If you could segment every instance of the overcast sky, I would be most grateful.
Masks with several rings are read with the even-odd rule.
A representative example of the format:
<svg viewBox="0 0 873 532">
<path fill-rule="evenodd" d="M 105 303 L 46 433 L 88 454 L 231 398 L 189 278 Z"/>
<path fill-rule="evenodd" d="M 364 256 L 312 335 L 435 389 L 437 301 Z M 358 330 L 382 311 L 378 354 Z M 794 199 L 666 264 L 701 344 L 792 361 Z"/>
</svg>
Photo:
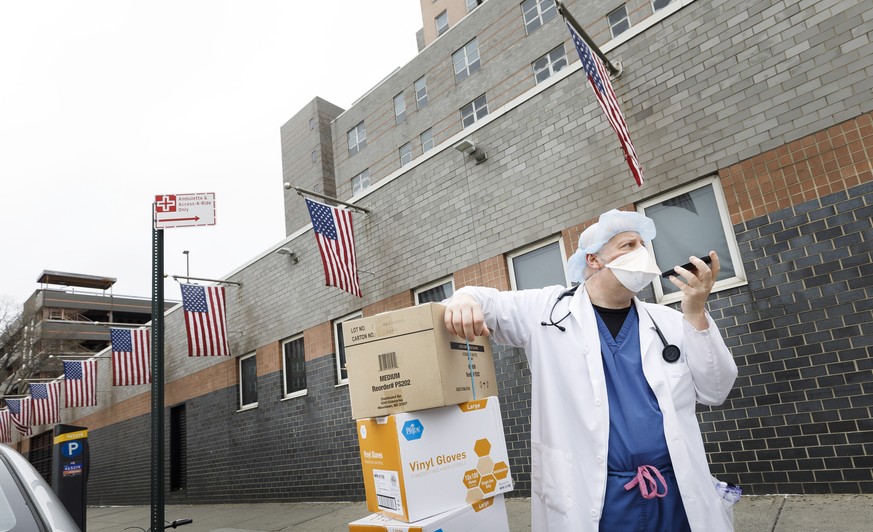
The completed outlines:
<svg viewBox="0 0 873 532">
<path fill-rule="evenodd" d="M 279 127 L 317 95 L 345 109 L 395 68 L 407 64 L 417 53 L 415 34 L 422 24 L 418 0 L 337 0 L 333 2 L 193 0 L 154 1 L 108 0 L 0 1 L 0 287 L 0 294 L 22 304 L 39 285 L 36 281 L 43 269 L 117 278 L 114 295 L 151 296 L 151 203 L 156 194 L 215 192 L 217 210 L 215 227 L 165 229 L 165 272 L 185 275 L 185 250 L 189 250 L 191 276 L 220 278 L 285 238 Z M 165 298 L 181 299 L 176 282 L 165 284 Z"/>
</svg>

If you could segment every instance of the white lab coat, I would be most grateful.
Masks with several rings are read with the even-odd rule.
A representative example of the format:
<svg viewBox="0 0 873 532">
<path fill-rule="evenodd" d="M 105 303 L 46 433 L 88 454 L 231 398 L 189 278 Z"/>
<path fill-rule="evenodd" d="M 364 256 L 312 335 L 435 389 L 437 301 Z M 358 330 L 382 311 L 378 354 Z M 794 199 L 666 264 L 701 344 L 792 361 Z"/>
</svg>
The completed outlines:
<svg viewBox="0 0 873 532">
<path fill-rule="evenodd" d="M 609 426 L 609 411 L 598 329 L 593 307 L 583 284 L 573 297 L 566 297 L 558 303 L 551 316 L 557 321 L 571 312 L 561 323 L 567 332 L 540 323 L 550 321 L 549 313 L 565 287 L 556 286 L 538 290 L 503 292 L 488 288 L 464 287 L 457 292 L 470 294 L 482 304 L 486 322 L 496 343 L 525 348 L 532 376 L 531 431 L 532 470 L 532 531 L 597 532 L 605 496 Z M 645 303 L 634 298 L 639 318 L 639 332 L 644 374 L 657 399 L 663 418 L 668 450 L 691 528 L 695 532 L 733 531 L 731 507 L 716 492 L 706 459 L 702 438 L 695 413 L 695 404 L 720 405 L 727 397 L 737 375 L 737 366 L 708 314 L 709 328 L 699 333 L 677 311 L 664 306 Z M 680 347 L 681 355 L 677 363 L 668 363 L 662 359 L 663 344 L 657 336 L 649 312 L 668 341 Z"/>
</svg>

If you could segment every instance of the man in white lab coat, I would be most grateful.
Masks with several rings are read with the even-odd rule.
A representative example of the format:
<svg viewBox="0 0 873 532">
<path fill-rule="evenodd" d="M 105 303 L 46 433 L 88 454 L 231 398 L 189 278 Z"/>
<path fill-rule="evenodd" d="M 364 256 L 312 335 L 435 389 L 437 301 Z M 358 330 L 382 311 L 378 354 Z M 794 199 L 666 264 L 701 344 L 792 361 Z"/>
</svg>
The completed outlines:
<svg viewBox="0 0 873 532">
<path fill-rule="evenodd" d="M 721 497 L 710 474 L 694 404 L 719 405 L 726 399 L 737 375 L 737 367 L 704 305 L 720 270 L 716 252 L 709 252 L 711 266 L 692 256 L 692 270 L 676 266 L 670 279 L 683 293 L 680 312 L 664 306 L 642 302 L 634 296 L 660 273 L 645 245 L 656 235 L 653 221 L 638 213 L 612 210 L 604 214 L 580 236 L 579 248 L 569 262 L 570 279 L 584 282 L 574 291 L 559 286 L 536 290 L 501 292 L 489 288 L 463 287 L 447 302 L 446 327 L 451 332 L 467 338 L 490 334 L 497 343 L 525 348 L 532 374 L 531 448 L 532 452 L 532 521 L 534 531 L 671 532 L 733 531 L 731 504 Z"/>
</svg>

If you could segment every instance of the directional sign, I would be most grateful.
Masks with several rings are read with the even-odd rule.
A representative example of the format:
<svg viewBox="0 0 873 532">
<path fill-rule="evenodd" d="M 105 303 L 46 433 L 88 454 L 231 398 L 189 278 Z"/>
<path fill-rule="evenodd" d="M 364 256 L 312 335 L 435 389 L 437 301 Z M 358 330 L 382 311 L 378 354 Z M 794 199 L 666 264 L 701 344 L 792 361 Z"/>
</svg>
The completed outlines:
<svg viewBox="0 0 873 532">
<path fill-rule="evenodd" d="M 195 193 L 193 194 L 168 194 L 155 196 L 153 217 L 155 229 L 161 229 L 181 227 L 204 226 L 215 225 L 215 193 Z"/>
</svg>

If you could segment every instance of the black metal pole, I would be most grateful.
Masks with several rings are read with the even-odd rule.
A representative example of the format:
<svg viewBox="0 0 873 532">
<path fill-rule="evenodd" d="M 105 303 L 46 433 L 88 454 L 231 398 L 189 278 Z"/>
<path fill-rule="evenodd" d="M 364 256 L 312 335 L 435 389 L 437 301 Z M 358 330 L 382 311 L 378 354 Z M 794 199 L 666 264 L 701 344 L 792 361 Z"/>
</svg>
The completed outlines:
<svg viewBox="0 0 873 532">
<path fill-rule="evenodd" d="M 153 269 L 151 342 L 152 346 L 151 427 L 152 438 L 151 443 L 151 531 L 163 531 L 165 522 L 164 493 L 164 416 L 163 327 L 164 302 L 163 279 L 164 275 L 163 260 L 163 229 L 155 229 L 153 224 Z"/>
<path fill-rule="evenodd" d="M 620 74 L 620 70 L 608 59 L 581 26 L 569 12 L 560 0 L 555 0 L 559 12 L 600 59 L 604 64 L 612 75 Z"/>
</svg>

